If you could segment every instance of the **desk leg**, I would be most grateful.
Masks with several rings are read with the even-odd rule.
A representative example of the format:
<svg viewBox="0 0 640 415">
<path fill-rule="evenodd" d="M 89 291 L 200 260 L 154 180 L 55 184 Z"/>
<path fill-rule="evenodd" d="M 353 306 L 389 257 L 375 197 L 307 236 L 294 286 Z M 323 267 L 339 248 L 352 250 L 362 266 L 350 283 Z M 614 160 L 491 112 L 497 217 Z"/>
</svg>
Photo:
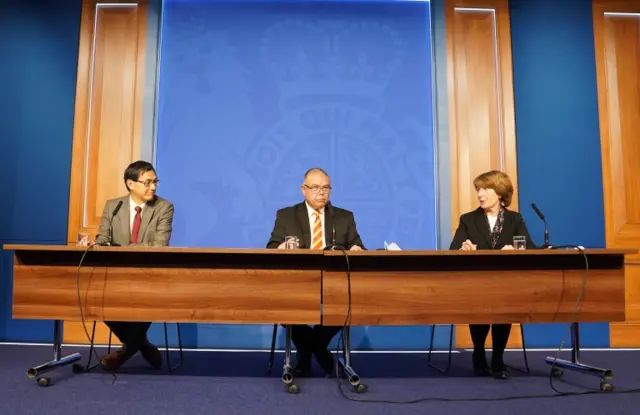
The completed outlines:
<svg viewBox="0 0 640 415">
<path fill-rule="evenodd" d="M 290 325 L 285 325 L 285 359 L 283 368 L 282 381 L 286 384 L 288 392 L 294 394 L 299 392 L 298 386 L 294 383 L 294 379 L 293 370 L 291 362 L 291 353 L 292 333 L 292 329 Z"/>
<path fill-rule="evenodd" d="M 604 392 L 612 391 L 614 387 L 611 383 L 613 376 L 612 370 L 608 369 L 600 368 L 580 363 L 580 348 L 579 327 L 579 323 L 572 323 L 571 330 L 573 347 L 572 348 L 572 352 L 571 361 L 560 359 L 553 357 L 546 357 L 545 360 L 547 364 L 553 365 L 553 369 L 552 376 L 557 377 L 561 377 L 564 373 L 564 369 L 572 370 L 599 377 L 601 380 L 600 390 Z"/>
<path fill-rule="evenodd" d="M 360 378 L 352 367 L 351 364 L 351 355 L 350 332 L 350 326 L 348 326 L 343 329 L 343 341 L 344 345 L 343 352 L 343 357 L 338 357 L 338 362 L 342 370 L 342 374 L 346 377 L 357 393 L 365 393 L 367 389 L 366 385 L 361 382 Z M 339 372 L 337 376 L 342 376 Z"/>
<path fill-rule="evenodd" d="M 36 379 L 39 386 L 48 386 L 50 383 L 50 378 L 42 375 L 59 367 L 68 365 L 81 359 L 80 353 L 74 353 L 64 357 L 61 357 L 61 347 L 62 343 L 61 339 L 62 333 L 62 322 L 59 320 L 54 320 L 54 327 L 53 354 L 53 360 L 31 368 L 27 372 L 27 377 L 30 379 Z"/>
</svg>

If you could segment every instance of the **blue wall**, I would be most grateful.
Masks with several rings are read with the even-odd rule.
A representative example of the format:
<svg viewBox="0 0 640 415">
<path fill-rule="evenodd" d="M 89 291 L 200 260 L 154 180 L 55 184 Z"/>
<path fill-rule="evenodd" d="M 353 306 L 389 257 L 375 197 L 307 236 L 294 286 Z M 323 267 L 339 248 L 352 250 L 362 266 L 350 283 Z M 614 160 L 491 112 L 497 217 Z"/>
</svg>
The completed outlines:
<svg viewBox="0 0 640 415">
<path fill-rule="evenodd" d="M 572 244 L 595 248 L 605 247 L 601 159 L 592 10 L 592 0 L 511 0 L 511 20 L 519 185 L 521 211 L 536 243 L 543 244 L 543 226 L 529 205 L 534 202 L 546 216 L 552 245 Z M 527 325 L 527 339 L 531 346 L 556 347 L 566 332 L 566 325 Z M 609 346 L 609 325 L 605 323 L 582 325 L 581 340 L 584 346 L 605 347 Z"/>
<path fill-rule="evenodd" d="M 0 6 L 0 119 L 0 243 L 66 244 L 72 135 L 81 5 L 81 0 L 47 1 L 1 0 Z M 11 320 L 12 289 L 11 280 L 12 259 L 10 253 L 2 251 L 0 255 L 0 341 L 50 341 L 52 337 L 52 323 L 47 321 Z"/>
</svg>

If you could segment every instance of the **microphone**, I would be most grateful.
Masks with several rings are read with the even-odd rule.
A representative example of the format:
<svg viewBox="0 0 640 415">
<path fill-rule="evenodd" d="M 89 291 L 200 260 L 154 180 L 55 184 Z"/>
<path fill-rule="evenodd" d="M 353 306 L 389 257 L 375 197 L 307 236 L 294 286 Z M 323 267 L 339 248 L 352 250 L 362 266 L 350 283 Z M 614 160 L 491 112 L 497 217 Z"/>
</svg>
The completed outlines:
<svg viewBox="0 0 640 415">
<path fill-rule="evenodd" d="M 120 209 L 123 204 L 122 200 L 118 202 L 118 203 L 114 210 L 113 210 L 111 219 L 109 225 L 109 242 L 105 245 L 112 246 L 118 246 L 120 245 L 114 243 L 113 240 L 113 227 L 112 223 L 115 216 L 116 216 Z"/>
<path fill-rule="evenodd" d="M 332 242 L 331 246 L 329 246 L 325 247 L 325 250 L 335 250 L 336 244 L 336 238 L 335 223 L 334 218 L 333 209 L 330 202 L 328 202 L 326 206 L 326 208 L 327 216 L 330 218 L 332 226 Z"/>
<path fill-rule="evenodd" d="M 536 203 L 532 203 L 531 205 L 533 209 L 539 218 L 543 221 L 545 229 L 544 230 L 544 244 L 543 248 L 545 248 L 545 249 L 550 247 L 549 238 L 549 234 L 547 224 L 545 217 L 535 204 Z"/>
</svg>

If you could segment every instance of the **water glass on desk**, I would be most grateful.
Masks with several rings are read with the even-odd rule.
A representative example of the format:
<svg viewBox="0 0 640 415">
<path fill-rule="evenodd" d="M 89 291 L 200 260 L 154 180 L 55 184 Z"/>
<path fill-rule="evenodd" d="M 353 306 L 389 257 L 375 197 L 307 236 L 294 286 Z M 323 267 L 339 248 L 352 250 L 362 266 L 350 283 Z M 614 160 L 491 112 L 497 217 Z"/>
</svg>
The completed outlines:
<svg viewBox="0 0 640 415">
<path fill-rule="evenodd" d="M 299 246 L 299 239 L 295 236 L 286 236 L 285 239 L 285 249 L 297 249 Z"/>
<path fill-rule="evenodd" d="M 83 246 L 85 247 L 90 245 L 91 241 L 90 234 L 88 233 L 78 232 L 77 246 Z"/>
<path fill-rule="evenodd" d="M 526 249 L 526 236 L 522 236 L 518 235 L 513 237 L 513 245 L 514 249 L 518 250 L 522 249 Z"/>
</svg>

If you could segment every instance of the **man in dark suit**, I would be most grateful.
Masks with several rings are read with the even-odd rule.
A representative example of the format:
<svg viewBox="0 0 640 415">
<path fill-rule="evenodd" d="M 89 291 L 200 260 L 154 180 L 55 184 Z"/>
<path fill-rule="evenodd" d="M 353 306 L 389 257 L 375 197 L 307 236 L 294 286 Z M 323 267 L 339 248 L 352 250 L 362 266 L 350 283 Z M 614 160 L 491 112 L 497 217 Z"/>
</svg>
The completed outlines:
<svg viewBox="0 0 640 415">
<path fill-rule="evenodd" d="M 299 248 L 308 249 L 324 249 L 335 245 L 350 250 L 363 250 L 364 246 L 358 233 L 353 213 L 349 211 L 332 206 L 329 201 L 331 186 L 330 178 L 326 172 L 319 168 L 312 168 L 305 173 L 301 190 L 305 201 L 290 207 L 278 210 L 274 228 L 266 248 L 285 249 L 285 236 L 295 236 L 300 240 Z M 292 330 L 292 338 L 297 350 L 296 367 L 295 371 L 297 375 L 304 376 L 309 375 L 312 355 L 314 354 L 318 363 L 327 374 L 332 373 L 333 363 L 333 357 L 327 348 L 333 337 L 340 331 L 342 327 L 317 325 L 312 328 L 305 325 L 293 325 Z"/>
<path fill-rule="evenodd" d="M 159 181 L 153 166 L 145 161 L 136 161 L 128 166 L 124 174 L 124 181 L 129 195 L 106 201 L 95 244 L 129 246 L 168 246 L 172 231 L 174 208 L 172 203 L 157 196 L 156 192 Z M 124 322 L 106 321 L 105 323 L 120 340 L 123 344 L 122 348 L 101 358 L 100 364 L 107 370 L 116 370 L 139 350 L 144 359 L 157 369 L 162 366 L 162 356 L 158 349 L 147 340 L 146 334 L 151 322 Z"/>
</svg>

